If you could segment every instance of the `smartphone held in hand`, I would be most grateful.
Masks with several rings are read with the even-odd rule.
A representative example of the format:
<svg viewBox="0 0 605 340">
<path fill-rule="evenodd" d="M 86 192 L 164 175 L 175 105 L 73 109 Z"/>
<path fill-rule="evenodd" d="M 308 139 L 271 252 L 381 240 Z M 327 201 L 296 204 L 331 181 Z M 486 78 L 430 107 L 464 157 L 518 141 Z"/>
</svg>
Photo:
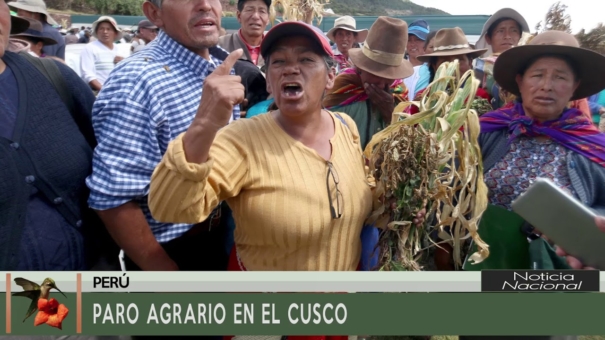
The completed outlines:
<svg viewBox="0 0 605 340">
<path fill-rule="evenodd" d="M 558 187 L 550 179 L 538 178 L 526 192 L 518 197 L 512 204 L 512 210 L 541 232 L 549 239 L 562 248 L 569 254 L 579 259 L 587 266 L 605 270 L 605 234 L 596 227 L 595 221 L 596 215 L 592 210 Z"/>
</svg>

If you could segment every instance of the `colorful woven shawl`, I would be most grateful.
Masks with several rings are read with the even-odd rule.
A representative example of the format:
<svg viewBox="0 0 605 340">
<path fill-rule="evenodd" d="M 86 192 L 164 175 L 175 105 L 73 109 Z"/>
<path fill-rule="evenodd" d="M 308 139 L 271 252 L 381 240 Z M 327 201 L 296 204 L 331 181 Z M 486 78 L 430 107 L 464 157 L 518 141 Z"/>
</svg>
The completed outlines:
<svg viewBox="0 0 605 340">
<path fill-rule="evenodd" d="M 481 87 L 489 93 L 491 106 L 497 109 L 506 106 L 506 104 L 513 102 L 515 99 L 514 95 L 500 88 L 500 87 L 495 80 L 493 74 L 493 69 L 497 59 L 500 54 L 498 53 L 485 58 L 477 58 L 474 70 L 476 75 L 481 82 Z"/>
<path fill-rule="evenodd" d="M 323 103 L 326 108 L 332 110 L 358 102 L 362 102 L 367 100 L 368 96 L 365 92 L 361 79 L 352 67 L 341 71 L 340 74 L 336 77 L 333 89 L 325 98 Z M 395 81 L 391 86 L 392 93 L 396 102 L 407 101 L 408 92 L 401 78 Z"/>
<path fill-rule="evenodd" d="M 531 137 L 542 136 L 548 136 L 568 149 L 578 153 L 598 164 L 605 167 L 605 134 L 601 133 L 594 125 L 580 110 L 572 108 L 566 109 L 558 120 L 541 123 L 536 121 L 525 115 L 522 104 L 518 103 L 512 107 L 500 109 L 486 114 L 480 117 L 481 129 L 482 134 L 504 129 L 508 129 L 510 136 L 509 142 L 522 135 Z"/>
</svg>

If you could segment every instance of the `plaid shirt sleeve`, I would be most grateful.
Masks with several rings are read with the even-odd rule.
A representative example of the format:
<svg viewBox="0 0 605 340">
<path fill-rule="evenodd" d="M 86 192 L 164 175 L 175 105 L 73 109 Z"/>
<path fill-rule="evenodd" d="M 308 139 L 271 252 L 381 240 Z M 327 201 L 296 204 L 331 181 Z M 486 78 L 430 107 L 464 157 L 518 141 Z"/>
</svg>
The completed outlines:
<svg viewBox="0 0 605 340">
<path fill-rule="evenodd" d="M 97 210 L 104 210 L 111 209 L 148 194 L 149 182 L 156 165 L 161 161 L 162 154 L 157 136 L 156 121 L 152 116 L 149 108 L 126 95 L 117 95 L 117 97 L 108 94 L 103 97 L 112 99 L 97 100 L 93 112 L 93 126 L 97 137 L 98 143 L 93 155 L 93 171 L 87 182 L 91 192 L 89 200 L 90 207 Z"/>
<path fill-rule="evenodd" d="M 93 109 L 93 126 L 98 143 L 93 156 L 93 172 L 87 179 L 87 184 L 90 189 L 89 206 L 96 210 L 105 210 L 114 208 L 134 200 L 139 201 L 145 211 L 150 181 L 153 171 L 161 159 L 170 141 L 186 130 L 195 115 L 195 109 L 199 103 L 200 86 L 196 85 L 175 87 L 175 82 L 190 83 L 194 74 L 189 74 L 177 79 L 175 74 L 169 73 L 163 68 L 141 68 L 138 61 L 115 69 L 99 95 Z M 222 61 L 213 57 L 211 63 L 204 63 L 205 70 L 201 71 L 203 80 Z M 236 105 L 233 111 L 232 121 L 240 118 L 240 107 Z M 150 215 L 146 214 L 150 223 L 155 223 Z"/>
<path fill-rule="evenodd" d="M 117 207 L 135 199 L 139 199 L 148 195 L 150 179 L 155 168 L 160 161 L 170 140 L 161 129 L 160 125 L 165 122 L 165 115 L 160 104 L 151 102 L 146 105 L 140 98 L 132 98 L 128 95 L 117 93 L 112 93 L 111 88 L 106 88 L 107 92 L 95 104 L 93 111 L 93 125 L 98 143 L 93 156 L 93 171 L 87 180 L 87 184 L 90 189 L 89 206 L 96 210 L 105 210 Z M 238 104 L 233 111 L 232 121 L 240 118 L 240 110 Z"/>
</svg>

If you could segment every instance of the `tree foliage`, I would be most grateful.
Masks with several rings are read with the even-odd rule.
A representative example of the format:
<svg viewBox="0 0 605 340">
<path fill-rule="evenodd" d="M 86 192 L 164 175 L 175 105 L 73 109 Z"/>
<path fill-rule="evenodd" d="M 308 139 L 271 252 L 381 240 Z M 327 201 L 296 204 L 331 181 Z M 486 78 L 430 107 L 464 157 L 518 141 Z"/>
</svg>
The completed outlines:
<svg viewBox="0 0 605 340">
<path fill-rule="evenodd" d="M 589 32 L 586 32 L 584 28 L 576 35 L 581 47 L 587 48 L 597 52 L 605 55 L 605 27 L 602 22 L 598 26 Z"/>
<path fill-rule="evenodd" d="M 142 15 L 142 6 L 143 0 L 86 0 L 90 5 L 94 7 L 97 13 L 104 14 L 129 15 Z"/>
<path fill-rule="evenodd" d="M 567 6 L 558 2 L 551 6 L 546 16 L 544 21 L 540 22 L 536 27 L 537 34 L 549 30 L 557 30 L 571 33 L 571 18 L 566 12 Z M 579 42 L 581 47 L 595 51 L 602 54 L 605 54 L 605 26 L 601 22 L 597 27 L 588 32 L 584 28 L 575 36 Z"/>
<path fill-rule="evenodd" d="M 566 12 L 567 6 L 559 2 L 557 2 L 551 6 L 544 20 L 538 23 L 535 28 L 538 33 L 551 30 L 556 30 L 571 33 L 571 17 Z"/>
<path fill-rule="evenodd" d="M 368 15 L 372 16 L 377 15 L 434 15 L 447 15 L 447 13 L 438 9 L 425 7 L 412 2 L 408 0 L 331 0 L 325 7 L 331 9 L 339 15 Z"/>
<path fill-rule="evenodd" d="M 144 0 L 46 0 L 47 7 L 60 10 L 71 10 L 79 12 L 92 12 L 103 15 L 143 15 L 142 10 L 142 4 Z"/>
<path fill-rule="evenodd" d="M 390 14 L 395 15 L 447 15 L 447 13 L 438 9 L 424 7 L 416 4 L 408 0 L 330 0 L 330 4 L 326 6 L 340 15 L 386 15 Z M 49 9 L 68 10 L 84 13 L 104 14 L 115 15 L 143 15 L 141 7 L 144 0 L 45 0 Z M 221 0 L 224 10 L 226 5 L 234 6 L 237 2 L 234 0 Z"/>
</svg>

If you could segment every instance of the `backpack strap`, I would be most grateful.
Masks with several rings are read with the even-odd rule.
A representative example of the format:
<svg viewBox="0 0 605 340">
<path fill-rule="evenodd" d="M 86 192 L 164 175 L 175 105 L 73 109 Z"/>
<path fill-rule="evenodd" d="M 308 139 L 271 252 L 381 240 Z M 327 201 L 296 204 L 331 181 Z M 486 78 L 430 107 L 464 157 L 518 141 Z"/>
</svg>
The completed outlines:
<svg viewBox="0 0 605 340">
<path fill-rule="evenodd" d="M 68 109 L 72 118 L 77 125 L 80 131 L 87 141 L 89 145 L 93 148 L 97 145 L 93 136 L 89 136 L 88 130 L 91 130 L 85 126 L 88 123 L 79 117 L 76 112 L 74 99 L 69 91 L 64 77 L 55 61 L 51 59 L 35 57 L 26 52 L 19 53 L 36 68 L 53 86 Z"/>
<path fill-rule="evenodd" d="M 27 53 L 21 53 L 31 64 L 37 68 L 40 73 L 42 73 L 53 86 L 65 104 L 75 120 L 74 113 L 74 109 L 75 105 L 72 97 L 67 89 L 67 85 L 64 78 L 54 60 L 34 57 Z"/>
</svg>

